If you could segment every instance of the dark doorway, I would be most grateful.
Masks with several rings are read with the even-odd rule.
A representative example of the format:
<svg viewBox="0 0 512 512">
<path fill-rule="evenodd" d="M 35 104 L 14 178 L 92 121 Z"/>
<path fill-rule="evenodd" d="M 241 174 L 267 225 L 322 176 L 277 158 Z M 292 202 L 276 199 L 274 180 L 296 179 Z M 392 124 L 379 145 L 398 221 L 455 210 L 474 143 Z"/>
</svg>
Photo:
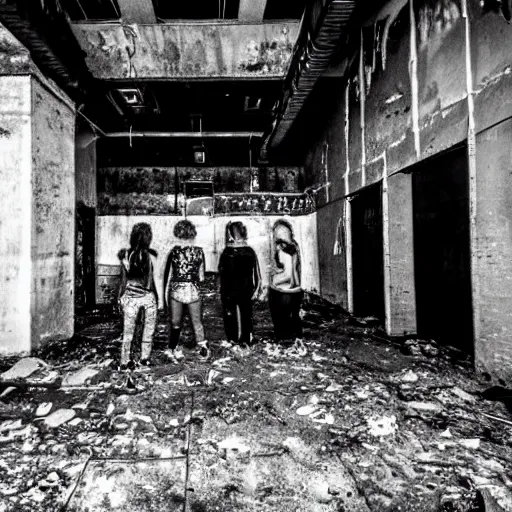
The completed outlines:
<svg viewBox="0 0 512 512">
<path fill-rule="evenodd" d="M 351 202 L 352 218 L 352 242 L 354 305 L 354 311 L 355 315 L 364 317 L 372 315 L 384 321 L 384 291 L 382 201 L 381 184 L 368 188 L 353 198 Z"/>
<path fill-rule="evenodd" d="M 95 224 L 96 218 L 95 209 L 79 203 L 76 210 L 76 235 L 75 258 L 75 306 L 78 311 L 85 309 L 89 309 L 95 307 Z"/>
<path fill-rule="evenodd" d="M 469 182 L 466 147 L 461 147 L 427 161 L 415 168 L 413 174 L 414 240 L 416 293 L 418 334 L 423 337 L 432 338 L 443 344 L 453 346 L 468 352 L 472 352 L 473 331 L 470 262 Z"/>
</svg>

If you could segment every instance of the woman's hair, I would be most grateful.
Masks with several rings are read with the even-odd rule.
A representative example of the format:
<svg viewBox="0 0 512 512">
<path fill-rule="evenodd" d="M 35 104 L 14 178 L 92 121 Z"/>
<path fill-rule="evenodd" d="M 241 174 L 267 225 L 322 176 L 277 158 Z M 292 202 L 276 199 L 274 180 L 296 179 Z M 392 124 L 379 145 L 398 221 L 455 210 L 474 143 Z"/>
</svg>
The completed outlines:
<svg viewBox="0 0 512 512">
<path fill-rule="evenodd" d="M 301 263 L 299 246 L 297 242 L 294 237 L 293 229 L 290 223 L 282 219 L 278 219 L 273 225 L 274 243 L 275 244 L 274 259 L 278 268 L 282 269 L 283 267 L 282 263 L 281 263 L 277 249 L 278 244 L 281 245 L 282 251 L 290 255 L 296 255 L 299 274 L 300 276 L 301 268 Z M 289 240 L 285 240 L 280 238 L 276 239 L 275 236 L 275 232 L 280 226 L 288 230 L 289 234 Z"/>
<path fill-rule="evenodd" d="M 149 279 L 151 265 L 150 254 L 156 256 L 156 252 L 149 247 L 152 240 L 152 230 L 148 223 L 138 223 L 133 226 L 130 238 L 130 248 L 128 253 L 124 249 L 119 252 L 118 256 L 121 260 L 127 257 L 129 262 L 130 274 L 134 277 L 140 277 L 146 280 Z"/>
<path fill-rule="evenodd" d="M 133 226 L 130 238 L 130 247 L 132 251 L 141 250 L 148 250 L 152 240 L 152 231 L 150 225 L 146 223 L 138 223 Z"/>
<path fill-rule="evenodd" d="M 175 225 L 174 230 L 174 236 L 177 238 L 188 240 L 196 238 L 197 233 L 196 229 L 193 223 L 185 219 L 186 220 L 181 220 Z"/>
<path fill-rule="evenodd" d="M 247 240 L 247 231 L 246 227 L 243 223 L 239 221 L 229 222 L 226 226 L 226 244 L 230 243 L 236 239 Z"/>
<path fill-rule="evenodd" d="M 272 229 L 273 229 L 274 233 L 276 229 L 282 226 L 288 230 L 290 234 L 290 239 L 294 240 L 293 228 L 289 222 L 282 219 L 278 219 L 274 224 Z"/>
</svg>

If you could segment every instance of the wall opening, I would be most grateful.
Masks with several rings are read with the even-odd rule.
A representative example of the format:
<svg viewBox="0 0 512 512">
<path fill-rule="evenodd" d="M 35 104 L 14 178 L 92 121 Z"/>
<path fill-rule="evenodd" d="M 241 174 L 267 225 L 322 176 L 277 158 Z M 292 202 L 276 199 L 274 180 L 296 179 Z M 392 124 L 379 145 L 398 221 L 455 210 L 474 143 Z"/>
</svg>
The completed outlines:
<svg viewBox="0 0 512 512">
<path fill-rule="evenodd" d="M 383 250 L 382 197 L 382 187 L 379 183 L 366 189 L 354 197 L 351 202 L 352 218 L 352 248 L 353 268 L 354 314 L 361 317 L 374 316 L 384 321 L 384 283 Z"/>
<path fill-rule="evenodd" d="M 94 308 L 95 304 L 95 236 L 96 212 L 95 208 L 88 207 L 82 204 L 78 204 L 76 210 L 76 229 L 75 233 L 76 237 L 75 248 L 75 308 L 77 311 Z"/>
<path fill-rule="evenodd" d="M 431 338 L 443 344 L 454 346 L 469 353 L 473 352 L 473 330 L 471 289 L 469 191 L 467 151 L 465 145 L 449 151 L 420 164 L 413 169 L 414 253 L 418 336 Z"/>
</svg>

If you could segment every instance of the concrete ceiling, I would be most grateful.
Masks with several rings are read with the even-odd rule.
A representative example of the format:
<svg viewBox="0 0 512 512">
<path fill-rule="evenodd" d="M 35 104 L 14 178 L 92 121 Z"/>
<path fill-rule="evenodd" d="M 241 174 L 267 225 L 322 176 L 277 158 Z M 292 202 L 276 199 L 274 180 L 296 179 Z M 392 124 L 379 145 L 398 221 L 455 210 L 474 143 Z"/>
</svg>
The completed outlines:
<svg viewBox="0 0 512 512">
<path fill-rule="evenodd" d="M 36 63 L 70 93 L 81 107 L 80 111 L 98 127 L 101 134 L 142 132 L 175 135 L 199 129 L 190 120 L 201 117 L 201 129 L 214 135 L 209 143 L 218 165 L 222 165 L 223 154 L 240 154 L 245 163 L 249 138 L 257 156 L 263 133 L 270 131 L 299 30 L 299 22 L 307 0 L 198 0 L 192 3 L 163 0 L 42 0 L 37 2 L 8 0 L 3 3 L 25 27 L 28 36 L 22 42 L 29 48 Z M 172 146 L 177 160 L 185 160 L 196 141 L 183 138 L 180 144 L 171 143 L 163 137 L 151 142 L 153 152 L 156 146 Z M 21 39 L 17 22 L 8 27 Z M 26 43 L 35 39 L 42 41 L 40 46 Z M 115 145 L 113 139 L 107 139 L 103 146 Z M 55 52 L 52 66 L 46 61 Z M 137 145 L 141 147 L 149 143 L 139 141 Z M 232 136 L 232 141 L 227 142 L 224 136 Z M 85 94 L 74 94 L 74 88 Z M 56 38 L 58 24 L 60 39 Z"/>
</svg>

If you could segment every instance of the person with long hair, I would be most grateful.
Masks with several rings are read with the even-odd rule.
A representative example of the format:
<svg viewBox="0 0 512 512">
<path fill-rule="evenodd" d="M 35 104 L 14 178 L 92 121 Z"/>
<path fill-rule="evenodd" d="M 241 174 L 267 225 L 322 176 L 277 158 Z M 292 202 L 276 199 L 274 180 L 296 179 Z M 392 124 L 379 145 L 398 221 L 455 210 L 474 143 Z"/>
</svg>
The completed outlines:
<svg viewBox="0 0 512 512">
<path fill-rule="evenodd" d="M 221 254 L 218 268 L 220 284 L 220 290 L 226 336 L 229 342 L 237 344 L 243 349 L 252 343 L 253 320 L 252 315 L 252 300 L 256 298 L 259 290 L 261 280 L 258 259 L 253 249 L 247 245 L 247 230 L 243 222 L 229 222 L 226 226 L 226 247 Z"/>
<path fill-rule="evenodd" d="M 271 273 L 268 300 L 272 319 L 274 326 L 274 333 L 277 342 L 294 341 L 295 346 L 301 355 L 306 351 L 302 341 L 303 332 L 300 311 L 304 293 L 301 287 L 301 262 L 299 246 L 294 237 L 291 225 L 286 220 L 277 220 L 272 228 L 273 244 L 273 256 L 274 262 Z"/>
<path fill-rule="evenodd" d="M 131 357 L 131 348 L 138 314 L 141 308 L 145 311 L 140 365 L 149 366 L 157 317 L 157 293 L 154 278 L 154 265 L 153 260 L 157 255 L 156 251 L 150 248 L 152 237 L 151 227 L 146 223 L 139 223 L 133 226 L 130 238 L 130 248 L 119 250 L 118 257 L 121 263 L 121 280 L 118 294 L 119 302 L 123 312 L 123 333 L 120 362 L 120 369 L 133 368 L 135 364 Z"/>
<path fill-rule="evenodd" d="M 170 319 L 168 348 L 165 352 L 167 356 L 175 362 L 177 362 L 184 357 L 182 350 L 178 347 L 181 335 L 183 311 L 187 306 L 193 328 L 196 343 L 199 348 L 199 357 L 206 359 L 210 356 L 209 344 L 206 339 L 202 318 L 202 302 L 199 285 L 205 279 L 205 256 L 202 248 L 192 244 L 197 234 L 194 224 L 188 220 L 180 220 L 174 227 L 174 236 L 184 241 L 186 245 L 175 245 L 169 255 L 164 274 L 164 287 L 166 310 L 170 312 Z"/>
</svg>

